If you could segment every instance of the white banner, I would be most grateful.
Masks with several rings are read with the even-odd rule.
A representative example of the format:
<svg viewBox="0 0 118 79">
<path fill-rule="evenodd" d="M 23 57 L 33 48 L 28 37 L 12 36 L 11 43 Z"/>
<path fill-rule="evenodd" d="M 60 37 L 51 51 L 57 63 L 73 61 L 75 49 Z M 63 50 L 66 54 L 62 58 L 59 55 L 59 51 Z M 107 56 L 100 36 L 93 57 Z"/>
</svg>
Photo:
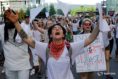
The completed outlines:
<svg viewBox="0 0 118 79">
<path fill-rule="evenodd" d="M 49 12 L 44 13 L 46 14 L 46 17 L 49 17 Z"/>
<path fill-rule="evenodd" d="M 101 71 L 105 71 L 106 69 L 106 65 L 105 56 L 104 49 L 103 45 L 102 34 L 100 33 L 96 40 L 91 44 L 89 46 L 85 47 L 84 52 L 86 52 L 80 55 L 76 58 L 76 71 L 79 72 L 86 72 Z M 86 39 L 89 35 L 90 34 L 83 34 L 79 35 L 74 35 L 74 42 Z"/>
<path fill-rule="evenodd" d="M 99 13 L 99 27 L 100 31 L 105 32 L 106 32 L 110 31 L 110 27 L 107 22 L 106 19 L 103 19 L 103 13 L 101 4 L 97 4 L 97 6 Z"/>
<path fill-rule="evenodd" d="M 35 20 L 35 17 L 39 14 L 37 13 L 41 13 L 40 12 L 43 8 L 41 5 L 40 7 L 34 8 L 30 10 L 30 20 L 31 22 L 34 18 Z"/>
<path fill-rule="evenodd" d="M 69 5 L 60 1 L 58 1 L 58 7 L 56 8 L 61 9 L 62 9 L 63 12 L 66 17 L 68 13 L 71 8 L 70 6 L 72 5 Z"/>
</svg>

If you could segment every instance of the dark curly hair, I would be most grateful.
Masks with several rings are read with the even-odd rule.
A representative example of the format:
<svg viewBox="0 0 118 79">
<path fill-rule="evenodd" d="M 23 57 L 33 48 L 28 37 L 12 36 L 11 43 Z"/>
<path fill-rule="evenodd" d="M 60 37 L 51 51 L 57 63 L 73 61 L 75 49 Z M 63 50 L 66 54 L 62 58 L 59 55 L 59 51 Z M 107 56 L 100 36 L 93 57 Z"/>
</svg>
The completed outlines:
<svg viewBox="0 0 118 79">
<path fill-rule="evenodd" d="M 4 31 L 4 40 L 5 42 L 9 40 L 9 35 L 8 30 L 10 29 L 14 29 L 15 27 L 15 25 L 11 22 L 10 22 L 8 18 L 7 20 L 5 13 L 4 14 L 4 24 L 5 22 Z M 15 28 L 15 30 L 13 38 L 15 42 L 15 38 L 17 34 L 17 30 Z M 15 15 L 15 11 L 13 10 L 12 11 Z"/>
<path fill-rule="evenodd" d="M 65 39 L 66 33 L 66 29 L 59 23 L 52 25 L 48 30 L 49 44 L 52 40 L 52 36 L 51 38 L 50 36 L 52 32 L 52 29 L 56 26 L 58 25 L 59 26 L 62 28 L 64 34 L 64 38 L 62 39 Z"/>
</svg>

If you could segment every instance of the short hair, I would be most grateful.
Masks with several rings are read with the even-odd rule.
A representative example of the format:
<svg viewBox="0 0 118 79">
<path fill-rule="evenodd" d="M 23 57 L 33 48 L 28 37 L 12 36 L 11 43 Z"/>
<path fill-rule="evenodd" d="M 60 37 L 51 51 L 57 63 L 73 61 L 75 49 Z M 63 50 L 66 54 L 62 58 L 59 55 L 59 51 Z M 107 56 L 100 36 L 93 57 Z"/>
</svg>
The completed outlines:
<svg viewBox="0 0 118 79">
<path fill-rule="evenodd" d="M 29 15 L 25 15 L 24 19 L 25 18 L 30 18 L 30 16 Z"/>
<path fill-rule="evenodd" d="M 52 37 L 49 36 L 52 34 L 52 29 L 57 25 L 61 27 L 63 31 L 64 35 L 64 39 L 63 37 L 64 40 L 66 35 L 66 30 L 60 23 L 56 23 L 58 24 L 55 24 L 50 27 L 49 27 L 48 31 L 49 43 L 52 41 Z"/>
</svg>

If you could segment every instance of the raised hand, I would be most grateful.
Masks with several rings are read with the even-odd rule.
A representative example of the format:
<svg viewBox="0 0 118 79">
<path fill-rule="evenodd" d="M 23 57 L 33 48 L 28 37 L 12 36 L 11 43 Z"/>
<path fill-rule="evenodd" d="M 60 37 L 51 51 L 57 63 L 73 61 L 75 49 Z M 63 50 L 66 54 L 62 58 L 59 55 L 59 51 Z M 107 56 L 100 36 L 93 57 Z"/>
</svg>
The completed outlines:
<svg viewBox="0 0 118 79">
<path fill-rule="evenodd" d="M 18 12 L 14 12 L 13 10 L 9 9 L 4 12 L 6 13 L 4 13 L 6 18 L 13 23 L 16 23 L 18 20 Z"/>
<path fill-rule="evenodd" d="M 32 23 L 35 29 L 38 29 L 39 28 L 37 23 L 39 22 L 35 21 L 32 21 Z"/>
</svg>

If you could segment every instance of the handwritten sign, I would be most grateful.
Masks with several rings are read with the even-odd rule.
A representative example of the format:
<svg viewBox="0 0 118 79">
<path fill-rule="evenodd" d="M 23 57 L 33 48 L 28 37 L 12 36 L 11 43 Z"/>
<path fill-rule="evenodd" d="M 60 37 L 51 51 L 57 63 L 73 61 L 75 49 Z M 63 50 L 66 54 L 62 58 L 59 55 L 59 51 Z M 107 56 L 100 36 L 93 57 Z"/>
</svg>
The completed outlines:
<svg viewBox="0 0 118 79">
<path fill-rule="evenodd" d="M 86 72 L 101 71 L 105 71 L 106 69 L 106 65 L 105 58 L 104 49 L 102 37 L 102 34 L 100 33 L 96 40 L 91 44 L 88 46 L 84 48 L 84 52 L 86 52 L 80 55 L 76 58 L 76 71 L 79 72 Z M 74 42 L 81 40 L 83 40 L 87 38 L 90 34 L 82 34 L 80 35 L 74 35 Z"/>
</svg>

